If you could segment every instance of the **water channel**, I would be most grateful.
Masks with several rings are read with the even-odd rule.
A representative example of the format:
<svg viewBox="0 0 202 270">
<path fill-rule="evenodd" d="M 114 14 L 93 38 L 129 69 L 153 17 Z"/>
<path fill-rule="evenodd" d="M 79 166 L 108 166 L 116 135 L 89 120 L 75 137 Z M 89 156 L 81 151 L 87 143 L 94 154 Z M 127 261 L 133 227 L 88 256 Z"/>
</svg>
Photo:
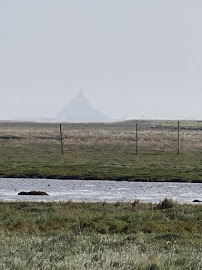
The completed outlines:
<svg viewBox="0 0 202 270">
<path fill-rule="evenodd" d="M 22 179 L 0 178 L 0 201 L 42 201 L 46 202 L 57 201 L 82 201 L 95 202 L 99 201 L 112 202 L 132 202 L 139 199 L 142 202 L 151 202 L 155 203 L 161 201 L 165 198 L 170 198 L 181 203 L 192 203 L 194 199 L 202 200 L 202 183 L 189 183 L 155 182 L 137 182 L 115 181 L 87 180 L 70 180 L 36 179 Z M 22 196 L 18 195 L 18 192 L 23 191 L 31 191 L 34 190 L 46 191 L 50 196 Z"/>
</svg>

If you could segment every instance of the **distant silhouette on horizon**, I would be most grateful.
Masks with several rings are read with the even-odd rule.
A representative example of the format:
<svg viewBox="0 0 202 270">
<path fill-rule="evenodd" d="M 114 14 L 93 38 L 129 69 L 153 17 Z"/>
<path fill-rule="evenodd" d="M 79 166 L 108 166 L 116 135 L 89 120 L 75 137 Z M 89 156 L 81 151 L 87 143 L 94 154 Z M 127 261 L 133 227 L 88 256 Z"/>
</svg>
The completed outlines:
<svg viewBox="0 0 202 270">
<path fill-rule="evenodd" d="M 80 90 L 78 95 L 74 98 L 71 100 L 70 104 L 66 104 L 62 109 L 57 116 L 57 119 L 60 120 L 72 122 L 98 122 L 105 121 L 109 118 L 103 113 L 91 107 L 89 100 L 85 97 L 82 91 L 83 90 Z"/>
</svg>

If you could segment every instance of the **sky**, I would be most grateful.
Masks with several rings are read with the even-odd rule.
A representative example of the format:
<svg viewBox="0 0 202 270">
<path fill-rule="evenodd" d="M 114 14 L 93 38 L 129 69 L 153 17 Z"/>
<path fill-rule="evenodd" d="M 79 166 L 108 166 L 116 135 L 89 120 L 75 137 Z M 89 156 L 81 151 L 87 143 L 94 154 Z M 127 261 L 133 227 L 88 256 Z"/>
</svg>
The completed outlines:
<svg viewBox="0 0 202 270">
<path fill-rule="evenodd" d="M 167 1 L 159 0 L 63 0 L 0 0 L 0 119 L 33 118 L 54 118 L 65 104 L 69 103 L 78 94 L 81 89 L 90 102 L 91 106 L 103 112 L 111 119 L 202 119 L 202 37 L 201 33 L 202 25 L 202 0 L 171 0 Z"/>
</svg>

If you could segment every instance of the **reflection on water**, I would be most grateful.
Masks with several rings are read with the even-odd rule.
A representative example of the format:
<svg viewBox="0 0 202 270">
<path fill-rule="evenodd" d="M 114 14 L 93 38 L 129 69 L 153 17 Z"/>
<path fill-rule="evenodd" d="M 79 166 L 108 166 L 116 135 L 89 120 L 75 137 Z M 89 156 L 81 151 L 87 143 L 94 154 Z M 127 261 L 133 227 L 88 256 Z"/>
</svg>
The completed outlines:
<svg viewBox="0 0 202 270">
<path fill-rule="evenodd" d="M 190 203 L 195 199 L 202 200 L 202 183 L 171 183 L 141 182 L 109 181 L 87 180 L 64 180 L 42 179 L 6 179 L 0 178 L 0 200 L 5 201 L 46 201 L 44 202 L 53 201 L 107 201 L 105 202 L 128 201 L 132 202 L 137 199 L 143 202 L 158 202 L 167 197 L 182 203 Z M 50 196 L 20 196 L 16 194 L 21 191 L 30 191 L 32 190 L 39 190 L 47 192 Z"/>
</svg>

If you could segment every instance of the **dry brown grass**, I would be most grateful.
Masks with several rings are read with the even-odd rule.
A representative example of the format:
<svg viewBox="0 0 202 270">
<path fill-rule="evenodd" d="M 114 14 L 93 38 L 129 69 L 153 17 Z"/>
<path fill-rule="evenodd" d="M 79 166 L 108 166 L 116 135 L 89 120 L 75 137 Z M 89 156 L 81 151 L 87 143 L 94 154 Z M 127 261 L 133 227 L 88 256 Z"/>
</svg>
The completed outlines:
<svg viewBox="0 0 202 270">
<path fill-rule="evenodd" d="M 132 125 L 130 121 L 125 123 L 105 124 L 63 124 L 63 140 L 65 145 L 86 146 L 107 146 L 116 147 L 127 146 L 135 148 L 136 142 L 135 121 Z M 29 145 L 50 144 L 60 144 L 59 124 L 16 123 L 0 123 L 0 146 L 12 145 L 15 146 Z M 143 151 L 176 151 L 177 147 L 177 130 L 175 121 L 171 127 L 169 127 L 163 122 L 149 121 L 150 125 L 140 122 L 139 125 L 138 137 L 139 149 Z M 183 122 L 181 125 L 180 137 L 181 141 L 181 151 L 202 151 L 202 124 L 195 127 L 195 121 L 193 121 L 187 129 L 187 125 L 183 126 Z"/>
</svg>

